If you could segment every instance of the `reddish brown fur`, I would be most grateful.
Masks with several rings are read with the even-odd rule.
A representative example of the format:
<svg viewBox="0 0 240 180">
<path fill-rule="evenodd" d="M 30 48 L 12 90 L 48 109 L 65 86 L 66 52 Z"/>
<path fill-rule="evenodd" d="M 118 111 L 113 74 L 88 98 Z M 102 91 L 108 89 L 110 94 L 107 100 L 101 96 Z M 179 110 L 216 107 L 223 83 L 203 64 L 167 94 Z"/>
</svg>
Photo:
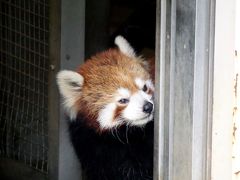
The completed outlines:
<svg viewBox="0 0 240 180">
<path fill-rule="evenodd" d="M 155 81 L 155 57 L 152 57 L 147 60 L 147 61 L 149 65 L 149 72 L 154 83 Z"/>
<path fill-rule="evenodd" d="M 139 90 L 135 83 L 135 78 L 141 78 L 145 80 L 149 79 L 150 77 L 149 73 L 144 69 L 144 64 L 142 59 L 134 59 L 127 56 L 122 53 L 116 49 L 111 49 L 104 52 L 98 54 L 92 57 L 84 64 L 77 70 L 84 78 L 84 82 L 83 86 L 81 90 L 81 96 L 77 102 L 76 106 L 79 113 L 86 115 L 88 119 L 92 121 L 87 124 L 96 128 L 98 127 L 96 120 L 98 114 L 101 109 L 107 104 L 115 101 L 114 97 L 117 89 L 121 87 L 129 89 L 133 93 Z M 124 107 L 117 108 L 115 117 L 119 116 Z"/>
<path fill-rule="evenodd" d="M 119 117 L 126 106 L 118 106 L 115 112 L 114 120 L 115 119 Z"/>
</svg>

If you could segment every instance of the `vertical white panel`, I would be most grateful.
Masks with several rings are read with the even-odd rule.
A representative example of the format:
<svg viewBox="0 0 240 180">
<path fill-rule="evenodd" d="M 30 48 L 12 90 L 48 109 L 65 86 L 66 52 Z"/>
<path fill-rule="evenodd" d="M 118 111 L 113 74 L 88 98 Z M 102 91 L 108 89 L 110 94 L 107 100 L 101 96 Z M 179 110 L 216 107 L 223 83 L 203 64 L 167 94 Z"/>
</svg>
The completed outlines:
<svg viewBox="0 0 240 180">
<path fill-rule="evenodd" d="M 232 125 L 233 103 L 233 99 L 234 67 L 234 36 L 235 10 L 235 0 L 219 0 L 216 1 L 215 28 L 215 38 L 214 73 L 214 83 L 213 106 L 213 120 L 212 143 L 212 180 L 231 180 L 232 164 L 231 160 L 232 150 Z"/>
<path fill-rule="evenodd" d="M 193 110 L 192 143 L 192 180 L 201 180 L 210 179 L 211 161 L 211 152 L 212 120 L 212 108 L 213 80 L 213 75 L 214 53 L 214 30 L 215 0 L 202 0 L 196 2 L 196 7 L 195 42 L 194 84 L 193 106 Z"/>
</svg>

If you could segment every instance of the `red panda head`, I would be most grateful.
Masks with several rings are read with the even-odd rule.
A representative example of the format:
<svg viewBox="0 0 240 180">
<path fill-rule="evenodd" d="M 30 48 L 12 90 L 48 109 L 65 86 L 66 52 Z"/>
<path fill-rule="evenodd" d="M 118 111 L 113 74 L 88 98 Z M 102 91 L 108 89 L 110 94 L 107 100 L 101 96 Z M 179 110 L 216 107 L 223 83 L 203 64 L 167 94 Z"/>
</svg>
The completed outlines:
<svg viewBox="0 0 240 180">
<path fill-rule="evenodd" d="M 124 124 L 135 126 L 143 126 L 149 121 L 153 119 L 153 95 L 154 87 L 145 63 L 142 58 L 136 56 L 134 50 L 123 37 L 119 36 L 115 39 L 115 43 L 118 47 L 118 49 L 110 49 L 92 57 L 83 64 L 76 72 L 65 70 L 58 72 L 57 79 L 60 91 L 64 99 L 64 104 L 71 119 L 76 119 L 77 115 L 82 115 L 86 120 L 86 125 L 102 130 L 106 129 L 110 129 L 118 126 Z"/>
</svg>

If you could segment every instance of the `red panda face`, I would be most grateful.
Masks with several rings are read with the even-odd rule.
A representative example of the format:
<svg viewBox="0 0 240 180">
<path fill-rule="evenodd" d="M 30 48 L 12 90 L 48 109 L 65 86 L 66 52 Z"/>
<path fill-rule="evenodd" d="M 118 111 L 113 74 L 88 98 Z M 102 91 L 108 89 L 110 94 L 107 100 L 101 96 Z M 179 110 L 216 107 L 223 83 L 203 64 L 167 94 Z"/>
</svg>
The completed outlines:
<svg viewBox="0 0 240 180">
<path fill-rule="evenodd" d="M 153 102 L 153 97 L 154 87 L 151 79 L 143 60 L 136 56 L 134 52 L 124 38 L 117 37 L 121 39 L 116 39 L 119 50 L 113 49 L 100 53 L 88 60 L 79 68 L 77 72 L 69 71 L 60 71 L 57 77 L 60 91 L 64 98 L 64 103 L 69 115 L 74 120 L 78 114 L 83 115 L 86 120 L 86 124 L 95 128 L 106 129 L 110 129 L 125 124 L 135 126 L 143 126 L 149 121 L 153 119 L 153 111 L 154 107 Z"/>
<path fill-rule="evenodd" d="M 151 80 L 144 80 L 139 78 L 135 78 L 134 82 L 136 85 L 137 89 L 133 92 L 126 88 L 121 87 L 117 90 L 118 92 L 118 96 L 116 96 L 116 106 L 115 106 L 119 111 L 117 115 L 115 115 L 116 119 L 115 120 L 117 124 L 120 124 L 125 123 L 131 125 L 140 126 L 145 124 L 149 121 L 153 119 L 153 101 L 152 97 L 153 87 Z"/>
</svg>

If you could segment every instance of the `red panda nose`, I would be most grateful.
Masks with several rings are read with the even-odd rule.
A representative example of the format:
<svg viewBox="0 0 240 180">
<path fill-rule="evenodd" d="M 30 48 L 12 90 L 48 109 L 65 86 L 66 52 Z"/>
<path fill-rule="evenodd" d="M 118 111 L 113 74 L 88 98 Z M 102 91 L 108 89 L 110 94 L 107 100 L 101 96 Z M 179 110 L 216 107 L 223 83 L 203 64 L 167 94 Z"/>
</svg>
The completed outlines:
<svg viewBox="0 0 240 180">
<path fill-rule="evenodd" d="M 144 106 L 143 107 L 143 112 L 147 113 L 151 113 L 153 109 L 153 104 L 150 102 L 145 102 Z"/>
</svg>

